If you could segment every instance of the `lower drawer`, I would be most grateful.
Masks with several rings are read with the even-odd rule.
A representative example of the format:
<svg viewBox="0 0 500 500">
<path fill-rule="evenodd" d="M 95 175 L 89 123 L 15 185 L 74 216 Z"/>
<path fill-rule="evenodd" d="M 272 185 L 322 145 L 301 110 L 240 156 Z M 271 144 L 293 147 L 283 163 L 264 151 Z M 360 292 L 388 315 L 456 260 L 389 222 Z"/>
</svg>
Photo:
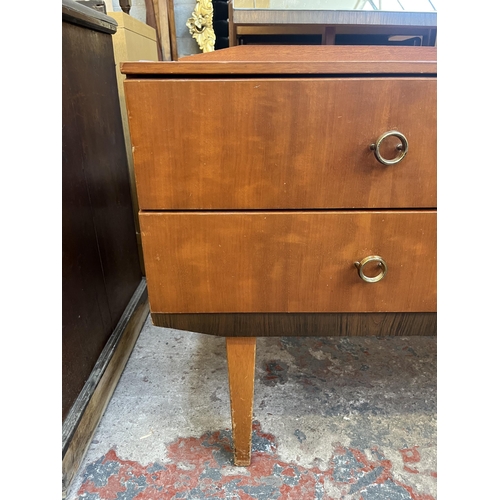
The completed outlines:
<svg viewBox="0 0 500 500">
<path fill-rule="evenodd" d="M 429 312 L 436 311 L 436 211 L 335 212 L 331 211 L 288 212 L 140 212 L 140 222 L 151 313 L 310 312 Z M 367 282 L 362 279 L 355 264 L 372 255 L 381 257 L 385 261 L 387 272 L 379 282 Z M 363 272 L 368 278 L 378 276 L 385 268 L 378 260 L 364 265 Z"/>
</svg>

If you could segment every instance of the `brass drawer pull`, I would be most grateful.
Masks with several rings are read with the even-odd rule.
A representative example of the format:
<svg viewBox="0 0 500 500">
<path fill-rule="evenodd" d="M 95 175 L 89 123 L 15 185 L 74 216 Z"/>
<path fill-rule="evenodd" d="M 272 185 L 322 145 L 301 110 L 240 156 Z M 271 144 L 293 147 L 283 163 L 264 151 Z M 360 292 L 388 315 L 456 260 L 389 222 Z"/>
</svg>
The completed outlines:
<svg viewBox="0 0 500 500">
<path fill-rule="evenodd" d="M 359 277 L 364 281 L 370 283 L 374 283 L 379 281 L 383 279 L 387 273 L 388 268 L 386 262 L 379 256 L 374 255 L 366 257 L 359 262 L 353 263 L 358 270 Z M 363 271 L 363 267 L 370 262 L 378 262 L 378 264 L 382 269 L 380 273 L 373 277 L 366 276 Z"/>
<path fill-rule="evenodd" d="M 401 133 L 395 130 L 391 130 L 384 133 L 377 139 L 376 143 L 370 145 L 370 149 L 374 151 L 375 156 L 378 161 L 384 165 L 391 165 L 399 163 L 406 155 L 408 151 L 408 141 L 405 136 Z M 390 136 L 394 136 L 400 139 L 402 143 L 395 148 L 400 151 L 397 157 L 389 160 L 382 157 L 380 153 L 380 146 L 383 140 Z"/>
</svg>

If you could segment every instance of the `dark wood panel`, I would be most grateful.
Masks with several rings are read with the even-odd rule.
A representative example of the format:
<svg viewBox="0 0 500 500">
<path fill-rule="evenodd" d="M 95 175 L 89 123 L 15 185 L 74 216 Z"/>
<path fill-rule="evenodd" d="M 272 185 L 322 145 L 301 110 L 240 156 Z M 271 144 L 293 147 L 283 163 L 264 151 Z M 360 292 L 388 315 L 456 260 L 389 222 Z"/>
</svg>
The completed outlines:
<svg viewBox="0 0 500 500">
<path fill-rule="evenodd" d="M 64 419 L 75 401 L 105 344 L 112 328 L 112 322 L 109 310 L 106 288 L 103 279 L 98 244 L 95 236 L 94 217 L 85 174 L 84 159 L 88 152 L 80 137 L 83 127 L 84 103 L 82 98 L 75 98 L 81 83 L 76 80 L 67 49 L 73 45 L 84 42 L 90 30 L 63 22 L 62 122 L 62 265 L 62 383 L 62 415 Z M 94 33 L 97 40 L 107 37 L 104 33 Z"/>
<path fill-rule="evenodd" d="M 63 476 L 63 493 L 68 488 L 84 457 L 94 433 L 112 395 L 149 312 L 146 287 L 143 279 L 131 299 L 92 371 L 85 385 L 63 426 L 63 458 L 62 462 Z"/>
<path fill-rule="evenodd" d="M 68 22 L 63 22 L 62 30 L 63 86 L 63 174 L 63 362 L 63 421 L 80 392 L 107 341 L 142 277 L 141 273 L 133 219 L 129 180 L 118 96 L 111 34 Z"/>
<path fill-rule="evenodd" d="M 436 213 L 431 211 L 383 212 L 312 212 L 183 212 L 139 213 L 151 310 L 155 313 L 268 312 L 433 312 L 436 308 Z M 371 255 L 379 255 L 387 262 L 388 274 L 380 282 L 368 283 L 361 280 L 353 263 Z M 379 270 L 371 270 L 374 276 Z"/>
<path fill-rule="evenodd" d="M 436 207 L 436 81 L 432 79 L 392 79 L 384 78 L 325 79 L 256 80 L 224 80 L 204 81 L 154 80 L 125 82 L 139 204 L 141 210 L 196 209 L 355 208 Z M 409 141 L 408 154 L 397 164 L 385 166 L 378 162 L 370 147 L 384 132 L 398 129 Z M 392 136 L 383 141 L 385 159 L 395 158 L 400 140 Z"/>
<path fill-rule="evenodd" d="M 433 336 L 437 335 L 437 313 L 317 313 L 253 313 L 247 314 L 241 313 L 219 314 L 167 314 L 151 313 L 153 324 L 157 326 L 226 337 L 235 336 L 306 336 L 324 337 L 329 336 Z"/>
<path fill-rule="evenodd" d="M 65 61 L 76 61 L 67 75 L 73 110 L 79 117 L 78 133 L 83 149 L 82 153 L 83 167 L 88 187 L 88 195 L 92 206 L 95 229 L 110 311 L 112 324 L 116 324 L 141 279 L 139 259 L 132 208 L 130 185 L 118 94 L 111 36 L 86 30 L 84 43 L 75 36 L 68 36 L 63 47 Z M 79 27 L 73 26 L 74 30 L 83 30 Z"/>
</svg>

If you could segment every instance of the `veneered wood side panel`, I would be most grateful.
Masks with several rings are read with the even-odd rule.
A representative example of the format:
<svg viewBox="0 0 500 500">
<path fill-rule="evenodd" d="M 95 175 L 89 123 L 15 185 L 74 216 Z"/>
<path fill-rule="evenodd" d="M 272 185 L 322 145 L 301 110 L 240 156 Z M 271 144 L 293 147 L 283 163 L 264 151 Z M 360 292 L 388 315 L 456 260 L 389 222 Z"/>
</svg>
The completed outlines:
<svg viewBox="0 0 500 500">
<path fill-rule="evenodd" d="M 134 155 L 139 205 L 141 209 L 281 209 L 322 208 L 434 208 L 436 204 L 436 79 L 353 78 L 339 79 L 323 79 L 203 80 L 148 80 L 126 81 L 125 87 Z M 405 134 L 409 142 L 409 153 L 398 165 L 384 166 L 376 160 L 370 146 L 383 133 L 393 128 Z M 396 156 L 395 148 L 399 141 L 387 139 L 385 157 Z"/>
<path fill-rule="evenodd" d="M 202 212 L 140 213 L 140 219 L 150 303 L 152 313 L 309 312 L 432 312 L 436 310 L 436 213 L 432 211 L 398 212 L 324 212 L 267 212 L 212 213 Z M 389 269 L 386 277 L 378 283 L 366 283 L 359 278 L 354 263 L 370 255 L 379 255 L 386 260 Z"/>
</svg>

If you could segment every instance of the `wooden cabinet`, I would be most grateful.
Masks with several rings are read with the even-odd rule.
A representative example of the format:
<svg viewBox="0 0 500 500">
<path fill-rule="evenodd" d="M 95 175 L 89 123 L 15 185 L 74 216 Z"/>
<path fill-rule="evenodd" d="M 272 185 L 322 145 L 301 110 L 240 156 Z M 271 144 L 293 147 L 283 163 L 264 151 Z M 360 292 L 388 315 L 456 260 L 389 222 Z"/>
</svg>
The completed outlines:
<svg viewBox="0 0 500 500">
<path fill-rule="evenodd" d="M 63 421 L 81 391 L 106 343 L 142 279 L 135 236 L 127 162 L 118 96 L 111 36 L 117 29 L 112 19 L 85 6 L 67 0 L 63 3 L 62 46 L 62 213 L 63 387 Z"/>
<path fill-rule="evenodd" d="M 126 311 L 138 302 L 137 292 L 144 289 L 136 240 L 127 161 L 119 103 L 111 37 L 116 30 L 116 23 L 109 17 L 71 0 L 63 0 L 62 9 L 62 365 L 63 487 L 68 485 L 83 456 L 116 382 L 103 374 L 122 341 L 124 329 L 132 315 Z M 105 389 L 96 395 L 96 388 L 103 385 Z M 85 418 L 92 413 L 91 423 Z M 141 328 L 142 324 L 137 324 L 134 331 Z"/>
<path fill-rule="evenodd" d="M 235 372 L 235 355 L 253 378 L 254 337 L 261 335 L 397 335 L 432 335 L 436 333 L 436 49 L 428 47 L 270 47 L 240 46 L 171 63 L 125 63 L 121 68 L 127 75 L 125 88 L 135 164 L 147 282 L 153 322 L 159 325 L 227 336 L 230 383 L 236 464 L 249 464 L 250 425 L 244 416 L 251 412 L 247 386 Z"/>
</svg>

